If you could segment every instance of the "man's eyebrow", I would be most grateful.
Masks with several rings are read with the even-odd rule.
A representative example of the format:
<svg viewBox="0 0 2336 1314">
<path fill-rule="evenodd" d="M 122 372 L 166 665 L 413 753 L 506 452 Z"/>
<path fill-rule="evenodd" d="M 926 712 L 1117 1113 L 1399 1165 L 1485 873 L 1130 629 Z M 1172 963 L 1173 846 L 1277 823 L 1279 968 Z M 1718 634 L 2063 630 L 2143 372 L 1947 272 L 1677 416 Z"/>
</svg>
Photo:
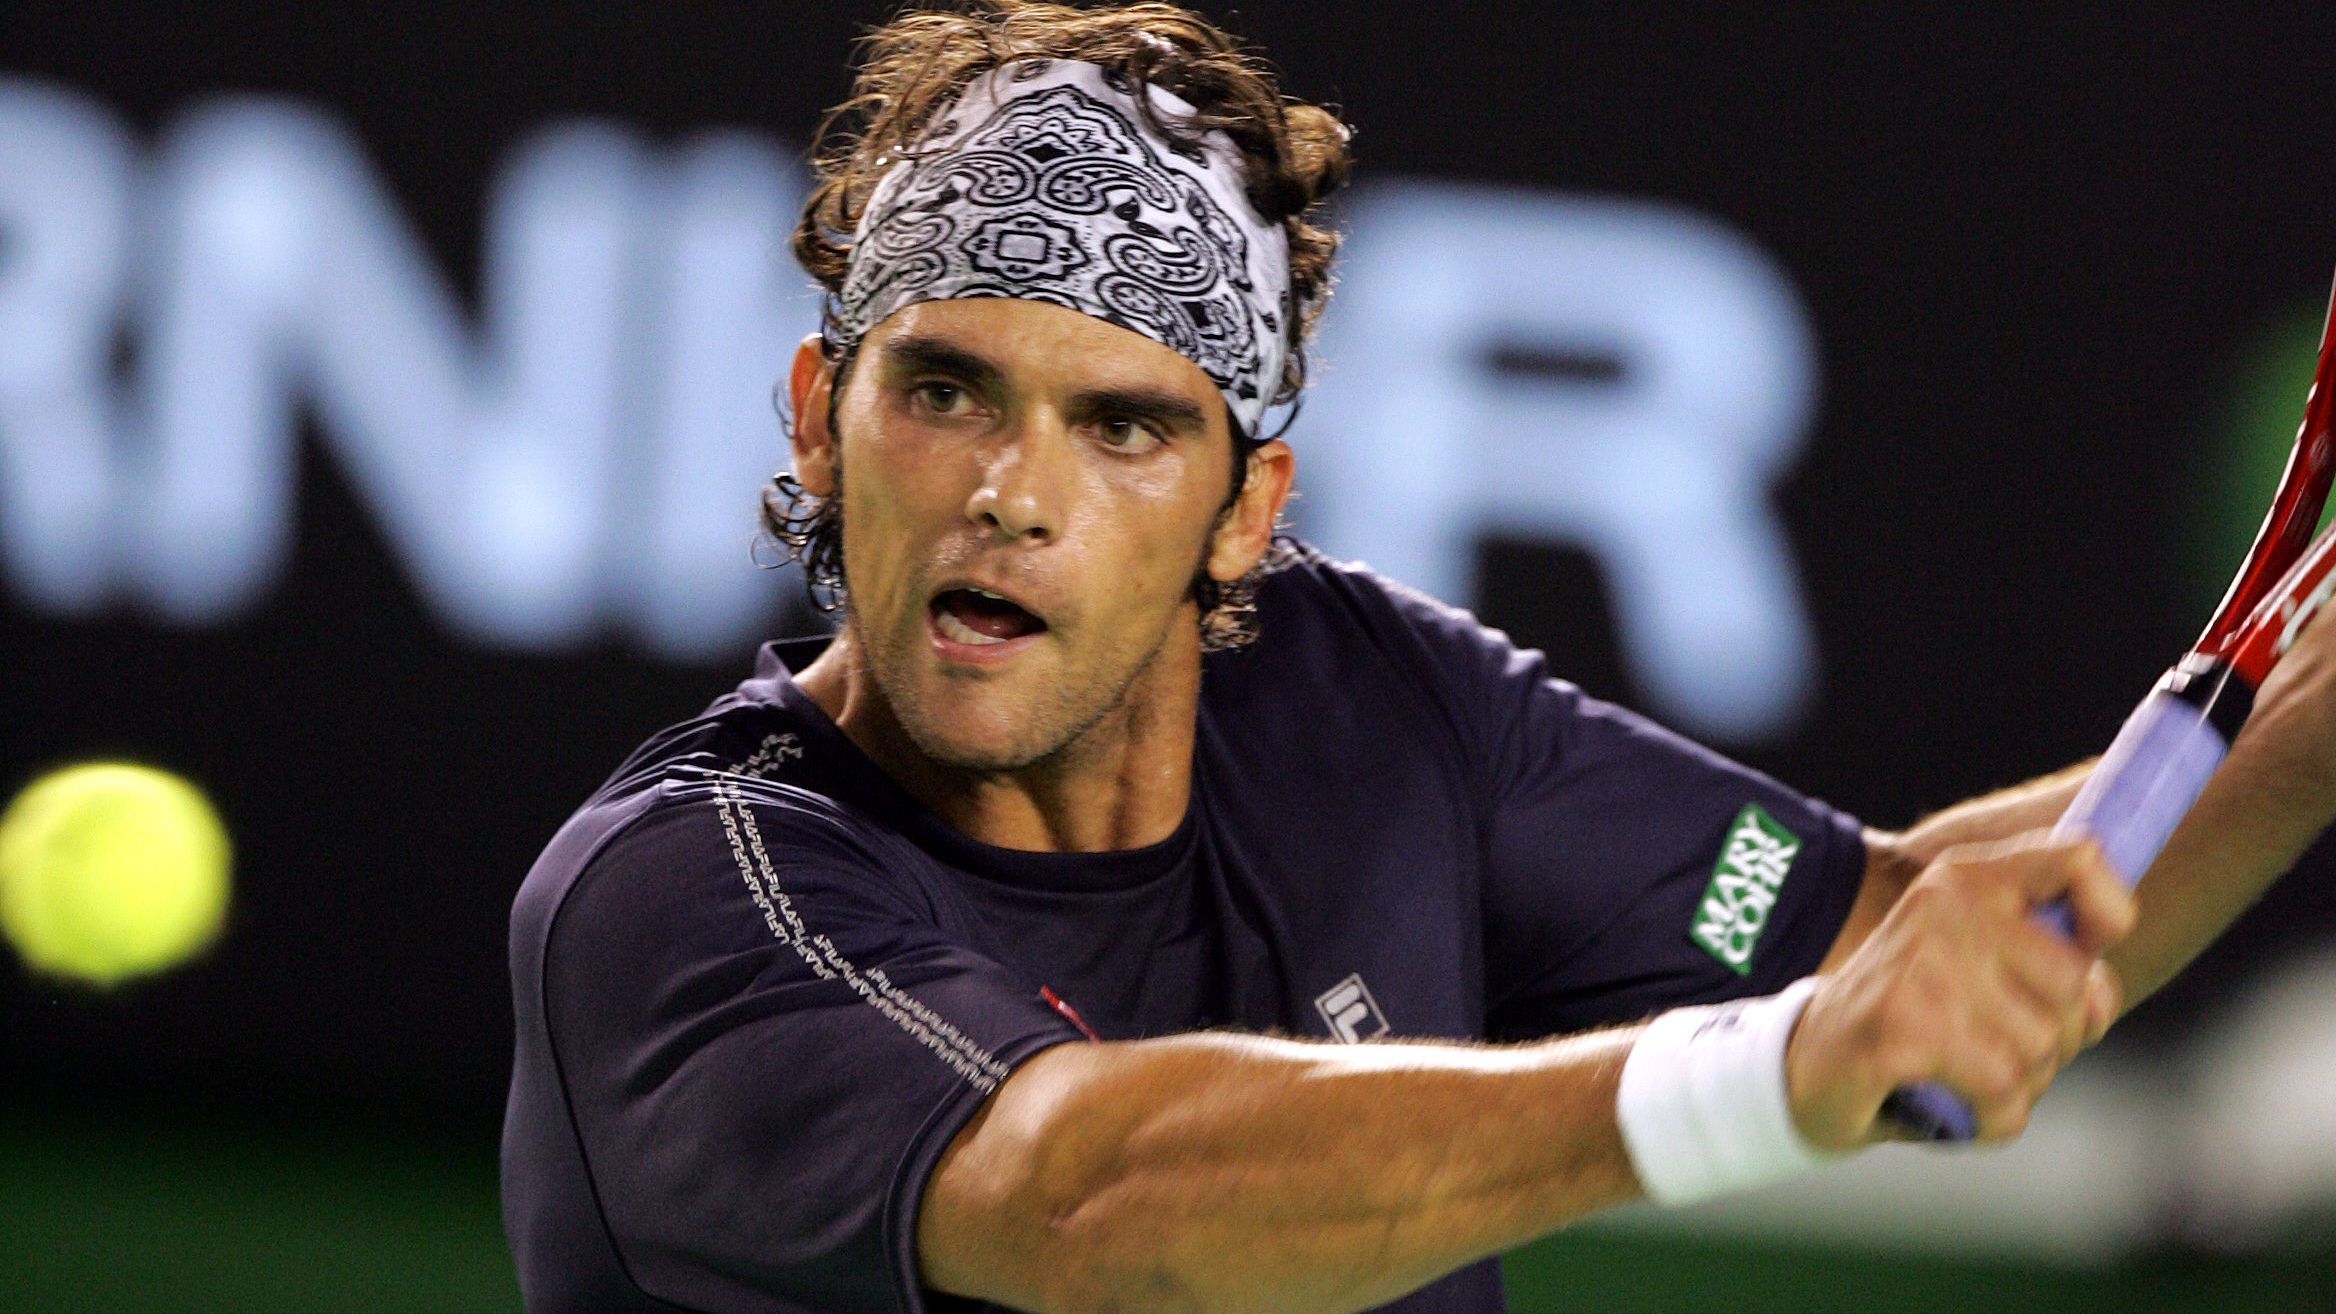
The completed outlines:
<svg viewBox="0 0 2336 1314">
<path fill-rule="evenodd" d="M 925 371 L 953 375 L 973 384 L 988 386 L 1000 382 L 1003 376 L 998 367 L 975 353 L 941 338 L 918 335 L 905 335 L 888 340 L 881 348 L 882 362 L 887 371 L 904 374 Z"/>
<path fill-rule="evenodd" d="M 1136 387 L 1118 387 L 1080 391 L 1073 400 L 1074 409 L 1081 414 L 1116 414 L 1146 420 L 1173 430 L 1188 431 L 1206 428 L 1206 413 L 1200 404 L 1179 393 Z"/>
</svg>

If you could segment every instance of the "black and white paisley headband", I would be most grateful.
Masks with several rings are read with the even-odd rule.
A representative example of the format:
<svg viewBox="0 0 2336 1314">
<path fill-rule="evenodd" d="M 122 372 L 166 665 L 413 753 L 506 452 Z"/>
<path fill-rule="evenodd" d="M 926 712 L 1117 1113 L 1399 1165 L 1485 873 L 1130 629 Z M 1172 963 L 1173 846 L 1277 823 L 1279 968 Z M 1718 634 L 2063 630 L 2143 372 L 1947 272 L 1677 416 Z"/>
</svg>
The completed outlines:
<svg viewBox="0 0 2336 1314">
<path fill-rule="evenodd" d="M 1261 218 L 1245 195 L 1239 152 L 1221 132 L 1210 132 L 1194 147 L 1172 142 L 1147 125 L 1126 80 L 1090 62 L 1029 59 L 1005 65 L 973 81 L 913 149 L 879 181 L 858 225 L 835 321 L 841 346 L 851 346 L 892 312 L 915 302 L 972 297 L 1011 297 L 1060 304 L 1145 335 L 1196 362 L 1219 387 L 1239 431 L 1253 437 L 1282 376 L 1290 312 L 1287 237 L 1282 225 Z M 1193 106 L 1163 89 L 1144 86 L 1157 115 L 1170 123 L 1194 114 Z"/>
</svg>

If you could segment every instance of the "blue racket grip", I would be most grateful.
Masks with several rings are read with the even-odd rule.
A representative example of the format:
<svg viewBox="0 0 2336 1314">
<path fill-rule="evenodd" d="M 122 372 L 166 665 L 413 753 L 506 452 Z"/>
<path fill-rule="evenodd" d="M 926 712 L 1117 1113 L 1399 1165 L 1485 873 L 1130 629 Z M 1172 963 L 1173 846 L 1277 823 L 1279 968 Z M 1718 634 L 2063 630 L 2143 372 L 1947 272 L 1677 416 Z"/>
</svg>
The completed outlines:
<svg viewBox="0 0 2336 1314">
<path fill-rule="evenodd" d="M 2094 838 L 2109 865 L 2129 888 L 2138 883 L 2204 788 L 2250 709 L 2251 691 L 2219 661 L 2192 656 L 2173 669 L 2136 708 L 2055 827 L 2054 839 Z M 1893 1091 L 1882 1107 L 1882 1115 L 1921 1140 L 1967 1143 L 1976 1137 L 1978 1120 L 1967 1102 L 1939 1082 L 1927 1082 Z M 2039 907 L 2034 919 L 2065 937 L 2073 937 L 2073 920 L 2064 900 Z"/>
</svg>

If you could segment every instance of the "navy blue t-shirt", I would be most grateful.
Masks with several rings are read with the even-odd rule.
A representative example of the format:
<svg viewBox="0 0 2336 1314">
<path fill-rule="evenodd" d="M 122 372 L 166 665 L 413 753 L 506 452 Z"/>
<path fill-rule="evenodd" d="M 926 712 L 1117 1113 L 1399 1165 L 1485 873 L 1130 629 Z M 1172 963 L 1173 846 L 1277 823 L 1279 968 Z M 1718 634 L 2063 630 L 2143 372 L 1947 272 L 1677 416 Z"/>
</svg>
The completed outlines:
<svg viewBox="0 0 2336 1314">
<path fill-rule="evenodd" d="M 968 839 L 916 803 L 855 748 L 788 677 L 815 649 L 766 648 L 754 679 L 638 751 L 554 839 L 517 896 L 510 940 L 519 1039 L 503 1146 L 504 1216 L 532 1311 L 903 1312 L 973 1308 L 917 1285 L 913 1226 L 923 1184 L 954 1133 L 1021 1060 L 1051 1044 L 1234 1028 L 1350 1042 L 1388 1036 L 1517 1040 L 1635 1019 L 1674 1005 L 1771 992 L 1815 968 L 1846 918 L 1865 860 L 1854 821 L 1548 675 L 1543 660 L 1468 616 L 1368 572 L 1307 553 L 1261 587 L 1257 642 L 1205 658 L 1190 810 L 1171 837 L 1139 850 L 1078 854 L 1008 851 Z M 1498 1268 L 1487 1260 L 1385 1307 L 1411 1314 L 1482 1314 L 1502 1308 Z"/>
</svg>

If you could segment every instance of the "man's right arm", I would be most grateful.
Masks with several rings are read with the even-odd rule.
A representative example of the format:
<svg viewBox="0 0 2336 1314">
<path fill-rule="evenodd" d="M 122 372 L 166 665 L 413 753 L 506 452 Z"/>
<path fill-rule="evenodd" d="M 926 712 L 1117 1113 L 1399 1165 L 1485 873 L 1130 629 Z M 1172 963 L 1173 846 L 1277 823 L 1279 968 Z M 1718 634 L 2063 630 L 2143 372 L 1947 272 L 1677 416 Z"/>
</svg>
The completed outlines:
<svg viewBox="0 0 2336 1314">
<path fill-rule="evenodd" d="M 1224 1035 L 1053 1047 L 1022 1064 L 951 1144 L 928 1183 L 917 1225 L 918 1264 L 927 1285 L 1041 1313 L 1103 1309 L 1349 1311 L 1381 1304 L 1460 1266 L 1641 1194 L 1615 1113 L 1617 1084 L 1639 1030 L 1627 1028 L 1508 1048 L 1431 1043 L 1346 1046 Z M 1822 983 L 1792 1039 L 1786 1063 L 1792 1111 L 1803 1136 L 1822 1149 L 1848 1149 L 1883 1137 L 1878 1105 L 1898 1084 L 1941 1078 L 1974 1099 L 1986 1140 L 2015 1135 L 2050 1078 L 2115 1015 L 2090 971 L 2101 950 L 2131 927 L 2132 901 L 2091 847 L 2028 844 L 1948 853 L 1923 876 L 1862 948 Z M 2072 946 L 2028 924 L 2031 908 L 2066 891 L 2077 911 L 2081 943 Z"/>
<path fill-rule="evenodd" d="M 1636 1032 L 1632 1028 L 1516 1048 L 1403 1043 L 1350 1046 L 1228 1035 L 1192 1035 L 1136 1042 L 1059 1045 L 1024 1063 L 953 1143 L 931 1179 L 917 1226 L 920 1267 L 928 1285 L 1036 1312 L 1107 1309 L 1355 1310 L 1386 1302 L 1462 1264 L 1639 1193 L 1613 1114 L 1616 1084 Z"/>
</svg>

